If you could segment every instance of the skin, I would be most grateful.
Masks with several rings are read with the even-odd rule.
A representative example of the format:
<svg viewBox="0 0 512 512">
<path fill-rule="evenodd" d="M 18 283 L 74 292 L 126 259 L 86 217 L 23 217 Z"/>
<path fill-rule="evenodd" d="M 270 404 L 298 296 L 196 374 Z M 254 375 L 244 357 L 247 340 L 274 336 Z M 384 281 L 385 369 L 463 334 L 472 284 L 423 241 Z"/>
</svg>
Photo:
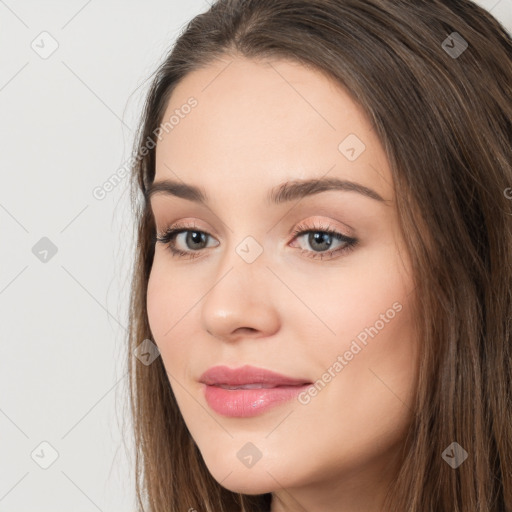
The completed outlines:
<svg viewBox="0 0 512 512">
<path fill-rule="evenodd" d="M 158 234 L 179 222 L 208 234 L 201 250 L 184 232 L 175 239 L 177 248 L 201 256 L 191 259 L 173 256 L 165 243 L 157 242 L 147 293 L 148 320 L 185 422 L 214 478 L 229 490 L 248 494 L 273 493 L 272 512 L 335 512 L 379 512 L 411 415 L 412 398 L 417 376 L 417 349 L 412 320 L 413 287 L 409 261 L 399 229 L 393 182 L 386 154 L 362 110 L 338 84 L 316 71 L 286 60 L 258 61 L 228 56 L 186 76 L 170 97 L 164 121 L 193 95 L 199 104 L 157 143 L 155 181 L 171 178 L 204 188 L 210 199 L 207 206 L 160 192 L 150 199 Z M 252 418 L 226 418 L 209 409 L 198 380 L 203 371 L 220 363 L 234 368 L 249 364 L 313 382 L 319 380 L 364 329 L 374 325 L 395 302 L 403 306 L 353 358 L 306 405 L 293 400 Z M 382 203 L 353 191 L 332 190 L 270 207 L 266 201 L 267 190 L 286 181 L 326 176 L 350 180 L 371 188 L 386 200 Z M 301 223 L 311 229 L 318 222 L 359 241 L 354 250 L 315 260 L 307 256 L 330 250 L 311 244 L 307 234 L 293 237 L 290 231 Z M 356 134 L 367 148 L 352 162 L 337 147 L 350 134 Z M 235 248 L 249 235 L 259 243 L 263 252 L 250 264 L 240 257 Z M 236 456 L 247 442 L 255 444 L 263 456 L 249 469 Z M 331 250 L 346 244 L 332 239 Z"/>
</svg>

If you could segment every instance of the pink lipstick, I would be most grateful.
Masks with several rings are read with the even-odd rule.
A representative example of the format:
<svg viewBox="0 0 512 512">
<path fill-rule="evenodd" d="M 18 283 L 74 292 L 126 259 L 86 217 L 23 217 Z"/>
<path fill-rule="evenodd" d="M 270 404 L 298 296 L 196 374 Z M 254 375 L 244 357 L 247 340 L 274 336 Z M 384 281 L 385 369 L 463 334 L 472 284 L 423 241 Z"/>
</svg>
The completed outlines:
<svg viewBox="0 0 512 512">
<path fill-rule="evenodd" d="M 290 401 L 312 384 L 306 379 L 297 379 L 264 369 L 247 365 L 242 367 L 233 369 L 225 366 L 215 366 L 206 371 L 199 379 L 203 386 L 205 398 L 210 408 L 219 414 L 229 417 L 250 417 L 258 415 L 280 404 Z"/>
</svg>

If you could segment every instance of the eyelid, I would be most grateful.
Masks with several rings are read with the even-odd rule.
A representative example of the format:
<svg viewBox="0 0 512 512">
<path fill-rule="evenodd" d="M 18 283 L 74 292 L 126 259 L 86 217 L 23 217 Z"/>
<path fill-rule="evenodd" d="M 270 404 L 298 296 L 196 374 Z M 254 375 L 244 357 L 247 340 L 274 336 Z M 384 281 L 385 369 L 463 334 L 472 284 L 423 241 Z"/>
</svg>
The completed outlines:
<svg viewBox="0 0 512 512">
<path fill-rule="evenodd" d="M 309 219 L 292 225 L 287 235 L 288 237 L 295 236 L 299 233 L 305 231 L 336 231 L 348 238 L 352 237 L 351 232 L 344 229 L 333 227 L 329 221 L 309 220 Z M 197 225 L 195 220 L 191 220 L 191 225 L 186 221 L 181 220 L 179 221 L 170 223 L 160 230 L 155 225 L 156 237 L 161 237 L 166 235 L 170 231 L 186 230 L 189 231 L 198 231 L 206 234 L 211 237 L 215 237 L 208 228 L 204 229 Z"/>
<path fill-rule="evenodd" d="M 155 227 L 157 234 L 164 235 L 171 230 L 178 230 L 180 229 L 194 231 L 200 231 L 208 234 L 212 237 L 210 228 L 202 228 L 197 224 L 195 219 L 189 221 L 185 220 L 181 220 L 174 222 L 167 223 L 161 222 L 164 226 L 161 230 L 156 225 Z"/>
<path fill-rule="evenodd" d="M 302 221 L 292 224 L 286 236 L 291 236 L 297 233 L 297 225 L 303 226 L 304 230 L 334 230 L 339 232 L 348 238 L 356 237 L 354 228 L 346 223 L 339 221 L 335 221 L 340 227 L 333 225 L 333 220 L 324 220 L 324 218 L 318 216 L 316 217 L 309 217 Z M 196 224 L 195 218 L 188 221 L 186 219 L 168 223 L 162 222 L 166 227 L 159 229 L 155 226 L 156 231 L 161 235 L 165 235 L 166 232 L 172 229 L 174 230 L 183 229 L 200 231 L 212 236 L 217 236 L 212 234 L 212 230 L 208 228 L 203 228 Z"/>
<path fill-rule="evenodd" d="M 289 231 L 288 235 L 296 234 L 299 227 L 303 231 L 336 231 L 348 238 L 352 238 L 356 236 L 355 229 L 351 226 L 343 222 L 320 216 L 316 216 L 314 217 L 308 217 L 301 221 L 294 224 Z"/>
</svg>

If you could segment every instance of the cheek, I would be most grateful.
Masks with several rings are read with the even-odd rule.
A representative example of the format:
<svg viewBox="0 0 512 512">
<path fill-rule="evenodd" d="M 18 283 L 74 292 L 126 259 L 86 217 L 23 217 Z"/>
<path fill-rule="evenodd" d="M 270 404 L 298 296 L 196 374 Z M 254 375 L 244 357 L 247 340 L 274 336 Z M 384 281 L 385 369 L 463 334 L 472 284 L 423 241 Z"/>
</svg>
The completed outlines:
<svg viewBox="0 0 512 512">
<path fill-rule="evenodd" d="M 324 270 L 318 274 L 316 279 L 308 275 L 289 274 L 288 278 L 290 282 L 294 282 L 294 290 L 311 309 L 328 330 L 317 322 L 322 332 L 321 341 L 324 354 L 332 355 L 333 351 L 347 350 L 352 340 L 358 336 L 361 343 L 371 338 L 368 330 L 375 334 L 375 327 L 380 339 L 385 338 L 392 331 L 401 324 L 407 315 L 406 305 L 410 302 L 412 295 L 412 283 L 399 257 L 395 246 L 390 244 L 377 251 L 373 249 L 361 250 L 348 261 L 346 267 Z M 295 324 L 299 318 L 309 319 L 303 315 L 297 315 L 297 311 L 292 311 L 295 316 Z"/>
<path fill-rule="evenodd" d="M 177 282 L 173 272 L 169 272 L 162 263 L 160 258 L 156 257 L 149 277 L 146 302 L 149 324 L 156 343 L 162 345 L 164 340 L 169 339 L 173 333 L 173 327 L 179 319 L 178 315 L 181 309 L 180 305 L 183 301 L 183 293 L 177 293 L 177 290 L 182 290 L 183 287 Z"/>
<path fill-rule="evenodd" d="M 323 395 L 322 401 L 334 392 L 338 399 L 347 400 L 346 406 L 354 407 L 364 414 L 377 410 L 389 400 L 408 403 L 413 388 L 417 365 L 418 348 L 413 325 L 413 284 L 394 246 L 390 246 L 378 253 L 362 253 L 350 271 L 332 277 L 328 291 L 321 296 L 316 293 L 311 302 L 319 304 L 322 320 L 332 329 L 330 334 L 316 338 L 315 350 L 312 356 L 315 366 L 321 369 L 320 381 L 325 376 L 326 385 L 331 391 L 324 392 L 320 385 L 319 395 Z"/>
<path fill-rule="evenodd" d="M 347 396 L 371 399 L 373 391 L 377 388 L 387 389 L 386 393 L 396 390 L 400 394 L 409 395 L 416 367 L 417 349 L 416 337 L 413 328 L 413 315 L 411 297 L 406 289 L 394 288 L 387 288 L 379 295 L 374 287 L 375 294 L 359 301 L 351 297 L 352 301 L 347 300 L 345 307 L 341 307 L 339 301 L 337 310 L 324 317 L 335 334 L 316 338 L 315 351 L 310 355 L 320 373 L 324 372 L 327 387 L 338 388 L 339 392 Z M 307 331 L 303 331 L 308 339 Z M 329 379 L 334 374 L 336 378 Z"/>
<path fill-rule="evenodd" d="M 190 342 L 192 325 L 197 325 L 195 319 L 197 303 L 201 295 L 195 286 L 186 285 L 185 281 L 180 278 L 179 272 L 171 270 L 163 258 L 156 258 L 149 277 L 146 298 L 148 321 L 153 339 L 159 350 L 165 367 L 174 376 L 179 377 L 185 371 L 192 356 L 194 348 L 193 343 Z"/>
<path fill-rule="evenodd" d="M 146 304 L 149 324 L 153 335 L 156 341 L 158 342 L 162 328 L 164 316 L 164 312 L 166 308 L 165 302 L 166 298 L 164 294 L 164 289 L 165 289 L 162 277 L 158 271 L 158 268 L 154 265 L 151 271 L 148 283 L 148 287 L 146 297 Z"/>
</svg>

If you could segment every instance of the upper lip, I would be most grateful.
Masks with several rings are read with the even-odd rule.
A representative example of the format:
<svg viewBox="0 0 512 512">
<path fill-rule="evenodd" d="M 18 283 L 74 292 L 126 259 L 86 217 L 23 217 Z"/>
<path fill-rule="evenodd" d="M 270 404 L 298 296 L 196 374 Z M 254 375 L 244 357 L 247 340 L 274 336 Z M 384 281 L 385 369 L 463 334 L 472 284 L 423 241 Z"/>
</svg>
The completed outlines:
<svg viewBox="0 0 512 512">
<path fill-rule="evenodd" d="M 230 368 L 226 366 L 216 366 L 212 367 L 202 374 L 199 381 L 208 385 L 217 385 L 238 386 L 250 384 L 262 384 L 276 386 L 297 386 L 311 383 L 305 379 L 299 379 L 286 376 L 269 370 L 248 365 L 237 368 Z"/>
</svg>

